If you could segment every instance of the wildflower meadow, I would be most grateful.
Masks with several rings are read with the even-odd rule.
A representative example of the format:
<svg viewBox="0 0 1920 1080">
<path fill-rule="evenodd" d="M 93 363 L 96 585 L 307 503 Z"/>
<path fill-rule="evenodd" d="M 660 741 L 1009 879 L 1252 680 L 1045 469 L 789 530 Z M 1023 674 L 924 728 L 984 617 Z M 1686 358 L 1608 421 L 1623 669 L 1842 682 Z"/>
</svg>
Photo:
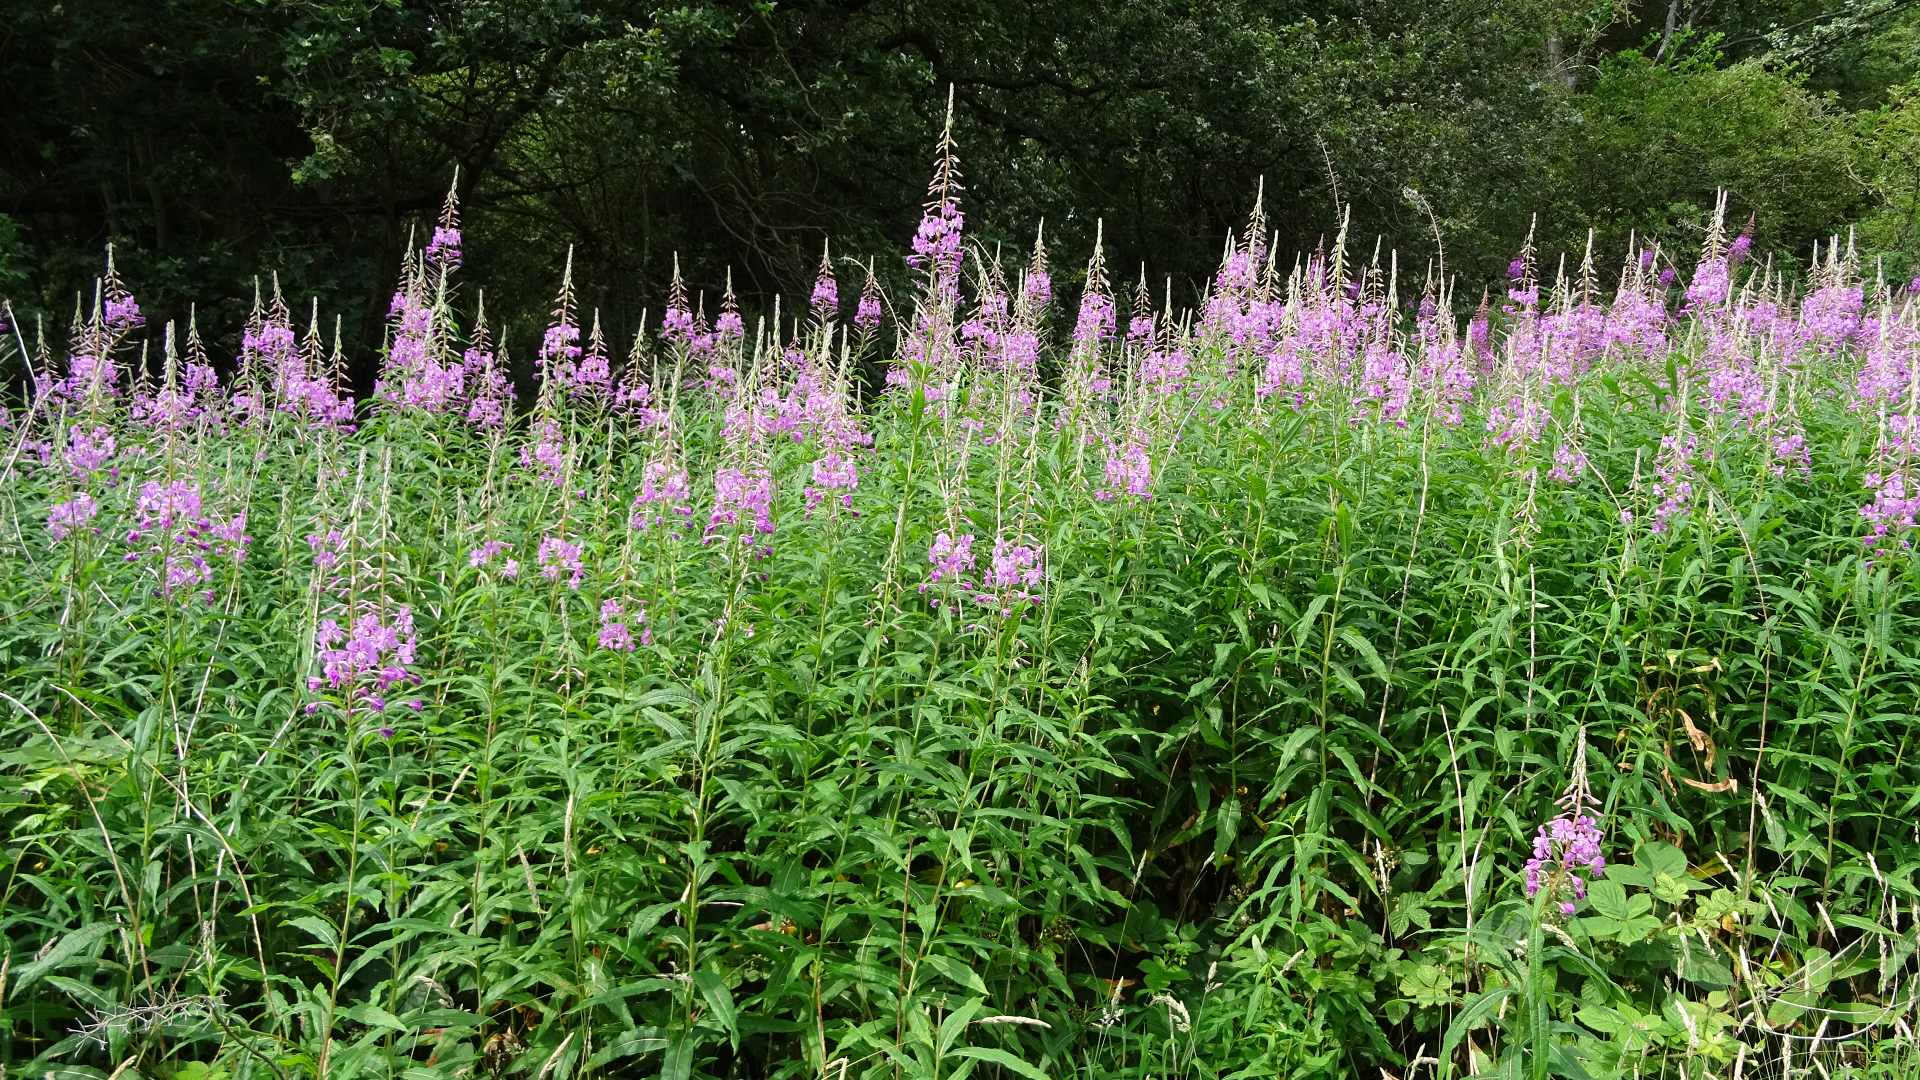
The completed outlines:
<svg viewBox="0 0 1920 1080">
<path fill-rule="evenodd" d="M 244 1080 L 370 1077 L 972 1078 L 1911 1077 L 1920 853 L 1920 574 L 1920 282 L 1890 281 L 1842 235 L 1790 266 L 1723 213 L 1681 259 L 1648 236 L 1610 257 L 1543 255 L 1526 239 L 1499 287 L 1461 296 L 1443 260 L 1414 268 L 1339 228 L 1318 251 L 1278 252 L 1258 203 L 1196 305 L 1095 247 L 1063 270 L 1043 233 L 1026 253 L 969 241 L 959 163 L 947 138 L 911 250 L 912 290 L 883 291 L 868 254 L 825 250 L 811 295 L 757 311 L 679 285 L 638 330 L 602 324 L 561 251 L 531 385 L 518 385 L 478 284 L 466 282 L 454 199 L 405 258 L 375 385 L 350 389 L 330 316 L 263 281 L 244 327 L 151 323 L 111 263 L 65 335 L 5 316 L 15 391 L 0 419 L 0 820 L 6 831 L 0 1045 L 4 1076 Z"/>
</svg>

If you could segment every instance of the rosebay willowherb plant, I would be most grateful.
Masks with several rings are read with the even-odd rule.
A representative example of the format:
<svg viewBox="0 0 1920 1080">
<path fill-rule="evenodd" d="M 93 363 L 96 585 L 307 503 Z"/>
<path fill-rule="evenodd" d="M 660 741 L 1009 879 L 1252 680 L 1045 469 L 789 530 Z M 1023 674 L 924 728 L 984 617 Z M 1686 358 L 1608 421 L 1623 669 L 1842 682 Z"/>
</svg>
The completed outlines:
<svg viewBox="0 0 1920 1080">
<path fill-rule="evenodd" d="M 1636 247 L 1605 286 L 1590 254 L 1573 274 L 1543 274 L 1529 242 L 1498 297 L 1463 320 L 1441 272 L 1412 295 L 1390 259 L 1354 260 L 1346 244 L 1283 262 L 1257 209 L 1196 313 L 1114 286 L 1096 248 L 1069 325 L 1043 243 L 1019 266 L 966 243 L 960 173 L 947 140 L 914 249 L 917 290 L 887 303 L 868 268 L 828 258 L 801 315 L 754 320 L 675 290 L 623 358 L 564 272 L 527 409 L 514 412 L 504 352 L 462 290 L 455 206 L 406 265 L 378 387 L 352 399 L 319 323 L 264 291 L 227 382 L 214 380 L 199 328 L 152 327 L 109 273 L 60 360 L 6 318 L 28 392 L 5 416 L 0 644 L 7 880 L 0 898 L 0 1060 L 17 1076 L 1362 1077 L 1484 1073 L 1599 1077 L 1895 1076 L 1912 1067 L 1920 804 L 1914 649 L 1920 301 L 1870 278 L 1846 242 L 1825 246 L 1798 291 L 1716 223 L 1685 282 L 1659 246 Z"/>
</svg>

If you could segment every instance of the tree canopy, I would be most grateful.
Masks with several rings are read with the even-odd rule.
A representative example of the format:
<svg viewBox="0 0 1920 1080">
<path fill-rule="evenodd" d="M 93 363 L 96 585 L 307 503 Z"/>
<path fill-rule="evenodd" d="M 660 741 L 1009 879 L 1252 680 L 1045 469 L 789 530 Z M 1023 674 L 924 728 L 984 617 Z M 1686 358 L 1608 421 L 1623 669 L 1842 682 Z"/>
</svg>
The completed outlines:
<svg viewBox="0 0 1920 1080">
<path fill-rule="evenodd" d="M 1001 2 L 900 0 L 651 3 L 646 0 L 156 0 L 149 2 L 5 0 L 0 14 L 0 293 L 60 321 L 99 271 L 106 243 L 154 312 L 183 318 L 191 302 L 246 304 L 256 275 L 273 273 L 291 301 L 313 296 L 352 340 L 375 340 L 409 235 L 430 219 L 457 172 L 473 260 L 509 330 L 530 335 L 570 246 L 588 304 L 629 333 L 679 264 L 693 287 L 717 295 L 729 279 L 748 304 L 801 290 L 824 250 L 855 259 L 897 250 L 920 212 L 932 143 L 951 90 L 971 234 L 1028 249 L 1041 227 L 1067 266 L 1083 260 L 1099 223 L 1111 266 L 1190 299 L 1259 194 L 1281 251 L 1310 250 L 1349 216 L 1352 237 L 1378 236 L 1407 272 L 1440 258 L 1468 284 L 1496 276 L 1531 229 L 1542 252 L 1579 258 L 1592 227 L 1600 257 L 1617 260 L 1631 230 L 1685 248 L 1725 188 L 1736 216 L 1757 216 L 1759 248 L 1804 260 L 1813 243 L 1856 225 L 1893 272 L 1906 273 L 1915 239 L 1915 6 L 1874 0 L 1832 14 L 1816 3 L 1455 0 Z M 239 311 L 200 308 L 201 319 L 231 331 Z"/>
</svg>

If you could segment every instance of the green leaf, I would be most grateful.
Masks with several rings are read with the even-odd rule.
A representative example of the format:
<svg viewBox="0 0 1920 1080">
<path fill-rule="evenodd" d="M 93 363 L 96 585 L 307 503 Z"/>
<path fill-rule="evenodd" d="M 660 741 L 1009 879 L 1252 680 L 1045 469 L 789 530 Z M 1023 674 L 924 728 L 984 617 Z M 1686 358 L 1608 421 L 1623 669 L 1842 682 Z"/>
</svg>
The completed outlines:
<svg viewBox="0 0 1920 1080">
<path fill-rule="evenodd" d="M 1456 1016 L 1444 1036 L 1439 1057 L 1446 1065 L 1447 1075 L 1451 1075 L 1453 1052 L 1460 1042 L 1479 1022 L 1492 1015 L 1504 999 L 1519 994 L 1516 987 L 1509 985 L 1486 990 L 1474 997 Z"/>
<path fill-rule="evenodd" d="M 1595 882 L 1589 887 L 1588 900 L 1592 910 L 1605 917 L 1616 920 L 1631 920 L 1647 915 L 1651 909 L 1651 902 L 1644 894 L 1629 895 L 1621 884 L 1616 881 L 1604 879 Z"/>
<path fill-rule="evenodd" d="M 316 916 L 307 915 L 288 920 L 287 924 L 306 931 L 323 945 L 331 950 L 339 947 L 339 938 L 332 924 Z"/>
<path fill-rule="evenodd" d="M 97 940 L 119 929 L 115 924 L 97 921 L 56 940 L 43 957 L 17 969 L 10 981 L 9 996 L 17 996 L 47 973 L 61 968 Z"/>
<path fill-rule="evenodd" d="M 1664 842 L 1654 841 L 1642 845 L 1634 851 L 1633 860 L 1635 865 L 1656 878 L 1663 873 L 1677 879 L 1686 876 L 1688 865 L 1685 855 L 1677 847 Z"/>
<path fill-rule="evenodd" d="M 996 1065 L 1033 1080 L 1048 1080 L 1047 1074 L 1040 1069 L 1013 1055 L 997 1048 L 968 1046 L 958 1048 L 952 1052 L 957 1056 L 975 1059 L 988 1064 Z"/>
<path fill-rule="evenodd" d="M 737 1045 L 739 1028 L 737 1012 L 732 994 L 720 975 L 710 970 L 701 970 L 694 974 L 693 981 L 715 1016 L 721 1023 Z"/>
<path fill-rule="evenodd" d="M 920 961 L 951 982 L 967 988 L 983 998 L 988 995 L 988 989 L 981 977 L 972 967 L 955 958 L 931 952 Z"/>
</svg>

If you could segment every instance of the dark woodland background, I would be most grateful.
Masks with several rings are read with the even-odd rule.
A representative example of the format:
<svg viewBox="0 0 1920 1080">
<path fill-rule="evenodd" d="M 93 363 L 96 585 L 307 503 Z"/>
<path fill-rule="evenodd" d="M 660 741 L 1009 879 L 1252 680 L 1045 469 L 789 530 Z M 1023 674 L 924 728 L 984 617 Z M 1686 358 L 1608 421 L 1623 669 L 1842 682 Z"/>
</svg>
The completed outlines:
<svg viewBox="0 0 1920 1080">
<path fill-rule="evenodd" d="M 1580 258 L 1589 228 L 1609 270 L 1634 230 L 1682 251 L 1696 242 L 1719 188 L 1782 268 L 1804 267 L 1815 243 L 1848 231 L 1889 280 L 1913 274 L 1920 136 L 1920 6 L 1890 1 L 1349 0 L 1318 5 L 1256 0 L 830 0 L 652 3 L 635 0 L 0 0 L 0 287 L 30 331 L 36 317 L 57 337 L 114 244 L 118 268 L 155 321 L 197 315 L 216 350 L 230 350 L 259 275 L 273 274 L 298 309 L 312 297 L 367 364 L 407 242 L 439 207 L 457 166 L 466 224 L 469 282 L 485 282 L 489 314 L 524 361 L 572 244 L 583 295 L 618 341 L 659 305 L 676 257 L 712 308 L 728 274 L 750 307 L 803 290 L 827 242 L 896 282 L 923 195 L 950 86 L 973 239 L 1025 250 L 1042 221 L 1064 282 L 1083 264 L 1103 218 L 1110 266 L 1189 303 L 1261 188 L 1283 252 L 1310 248 L 1337 229 L 1343 203 L 1363 257 L 1378 237 L 1416 279 L 1436 255 L 1430 204 L 1463 298 L 1500 273 L 1534 222 L 1545 260 Z"/>
</svg>

